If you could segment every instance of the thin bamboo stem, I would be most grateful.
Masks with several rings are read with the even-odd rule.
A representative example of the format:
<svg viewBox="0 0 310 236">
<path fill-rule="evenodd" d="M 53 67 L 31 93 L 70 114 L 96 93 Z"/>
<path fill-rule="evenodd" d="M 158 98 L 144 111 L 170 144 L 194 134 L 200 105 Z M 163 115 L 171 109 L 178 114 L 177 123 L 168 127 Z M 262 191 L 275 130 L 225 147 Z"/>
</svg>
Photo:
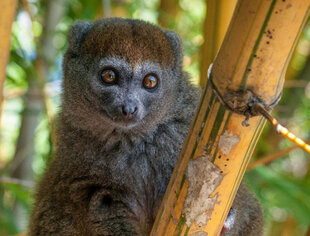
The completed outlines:
<svg viewBox="0 0 310 236">
<path fill-rule="evenodd" d="M 13 184 L 18 185 L 29 188 L 33 188 L 34 186 L 34 182 L 32 181 L 20 179 L 8 177 L 0 177 L 0 183 L 5 184 Z"/>
<path fill-rule="evenodd" d="M 265 165 L 270 163 L 278 159 L 283 157 L 288 154 L 294 150 L 295 150 L 299 147 L 296 145 L 293 146 L 285 149 L 284 149 L 274 153 L 272 153 L 268 155 L 258 158 L 257 159 L 257 160 L 249 164 L 247 170 L 251 170 L 260 165 Z M 310 139 L 308 139 L 307 142 L 310 142 Z"/>
<path fill-rule="evenodd" d="M 44 20 L 43 33 L 40 38 L 34 36 L 34 40 L 36 43 L 37 56 L 34 62 L 35 70 L 36 68 L 37 77 L 41 90 L 41 94 L 44 105 L 44 109 L 47 116 L 50 129 L 50 134 L 53 145 L 55 146 L 56 142 L 56 137 L 55 130 L 53 126 L 54 117 L 52 109 L 52 103 L 45 89 L 49 67 L 50 60 L 53 60 L 56 53 L 55 48 L 51 46 L 51 33 L 54 29 L 55 26 L 64 14 L 64 6 L 66 2 L 60 0 L 56 0 L 48 3 L 49 5 L 48 9 L 52 9 L 46 13 L 46 15 Z M 22 0 L 23 5 L 25 10 L 33 22 L 35 18 L 32 11 L 30 6 L 28 0 Z"/>
<path fill-rule="evenodd" d="M 271 116 L 261 104 L 255 104 L 254 106 L 256 110 L 268 120 L 276 130 L 276 131 L 284 137 L 288 139 L 304 150 L 310 154 L 310 145 L 308 144 L 300 138 L 291 132 L 286 128 L 280 124 L 279 123 L 275 118 Z"/>
<path fill-rule="evenodd" d="M 247 170 L 251 170 L 260 165 L 265 165 L 271 163 L 271 162 L 280 158 L 288 154 L 292 151 L 298 148 L 298 146 L 294 146 L 287 148 L 271 154 L 265 156 L 257 159 L 257 160 L 249 164 Z"/>
</svg>

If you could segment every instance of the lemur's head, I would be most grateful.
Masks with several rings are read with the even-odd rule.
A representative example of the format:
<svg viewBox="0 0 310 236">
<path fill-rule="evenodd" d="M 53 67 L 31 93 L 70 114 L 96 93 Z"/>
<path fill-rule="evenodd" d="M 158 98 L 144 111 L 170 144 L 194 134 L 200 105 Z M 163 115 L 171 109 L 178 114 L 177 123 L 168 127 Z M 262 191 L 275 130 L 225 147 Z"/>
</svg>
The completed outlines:
<svg viewBox="0 0 310 236">
<path fill-rule="evenodd" d="M 77 22 L 71 27 L 68 38 L 69 46 L 66 52 L 63 65 L 64 71 L 64 108 L 80 125 L 91 117 L 95 118 L 92 125 L 94 129 L 104 126 L 109 126 L 127 130 L 133 128 L 148 129 L 155 126 L 167 118 L 170 110 L 172 110 L 176 102 L 177 95 L 182 78 L 182 50 L 180 38 L 173 32 L 162 29 L 154 25 L 139 20 L 115 18 L 107 18 L 92 23 L 88 22 Z"/>
</svg>

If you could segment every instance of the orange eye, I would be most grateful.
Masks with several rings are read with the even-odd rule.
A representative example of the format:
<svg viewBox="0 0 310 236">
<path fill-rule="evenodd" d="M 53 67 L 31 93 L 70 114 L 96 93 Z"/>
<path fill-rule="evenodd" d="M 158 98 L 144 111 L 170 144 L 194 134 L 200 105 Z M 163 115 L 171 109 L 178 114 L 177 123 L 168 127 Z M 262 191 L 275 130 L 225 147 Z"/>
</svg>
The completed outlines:
<svg viewBox="0 0 310 236">
<path fill-rule="evenodd" d="M 151 75 L 147 75 L 143 80 L 143 84 L 144 88 L 148 89 L 152 89 L 156 87 L 158 85 L 158 81 L 159 81 L 157 77 L 155 75 L 149 74 Z"/>
<path fill-rule="evenodd" d="M 105 83 L 110 84 L 114 84 L 116 81 L 116 74 L 113 70 L 109 69 L 105 69 L 107 70 L 103 70 L 101 73 L 101 78 Z"/>
</svg>

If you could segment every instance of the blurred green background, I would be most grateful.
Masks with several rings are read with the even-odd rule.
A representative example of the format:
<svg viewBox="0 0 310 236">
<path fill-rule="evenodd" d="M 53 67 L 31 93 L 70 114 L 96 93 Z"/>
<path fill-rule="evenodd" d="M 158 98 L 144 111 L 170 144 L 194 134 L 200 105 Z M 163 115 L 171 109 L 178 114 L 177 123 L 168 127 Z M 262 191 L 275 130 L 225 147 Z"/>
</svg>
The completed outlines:
<svg viewBox="0 0 310 236">
<path fill-rule="evenodd" d="M 4 99 L 1 120 L 0 159 L 0 235 L 14 235 L 26 231 L 29 214 L 33 203 L 34 183 L 39 179 L 52 156 L 52 143 L 54 139 L 53 129 L 54 119 L 60 105 L 62 71 L 61 66 L 63 53 L 66 47 L 66 33 L 70 25 L 77 19 L 88 20 L 113 16 L 143 19 L 176 31 L 183 38 L 184 52 L 184 68 L 191 76 L 193 83 L 199 84 L 201 65 L 201 53 L 204 42 L 204 25 L 207 7 L 207 0 L 106 0 L 25 0 L 19 2 L 12 30 L 10 56 L 4 88 Z M 253 156 L 253 162 L 273 153 L 279 158 L 248 171 L 245 177 L 245 181 L 260 200 L 265 212 L 265 235 L 306 235 L 310 225 L 310 170 L 309 155 L 299 149 L 287 149 L 293 145 L 279 135 L 267 124 Z M 289 67 L 282 99 L 279 105 L 274 109 L 273 114 L 286 126 L 301 137 L 307 140 L 310 136 L 310 62 L 308 57 L 310 50 L 310 24 L 307 23 L 296 49 Z"/>
</svg>

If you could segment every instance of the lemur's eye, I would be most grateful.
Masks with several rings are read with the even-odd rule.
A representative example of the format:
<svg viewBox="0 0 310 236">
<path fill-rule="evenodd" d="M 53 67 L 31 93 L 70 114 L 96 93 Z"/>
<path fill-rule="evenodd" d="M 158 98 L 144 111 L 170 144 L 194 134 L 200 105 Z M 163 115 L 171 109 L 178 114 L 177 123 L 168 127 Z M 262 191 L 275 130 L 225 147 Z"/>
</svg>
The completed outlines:
<svg viewBox="0 0 310 236">
<path fill-rule="evenodd" d="M 157 87 L 159 80 L 156 76 L 157 75 L 152 74 L 148 74 L 150 75 L 145 76 L 143 80 L 143 87 L 147 89 L 153 89 Z"/>
<path fill-rule="evenodd" d="M 115 72 L 113 70 L 109 69 L 106 69 L 102 71 L 101 74 L 101 78 L 103 81 L 104 82 L 108 84 L 115 84 L 116 82 L 116 77 L 117 77 Z"/>
</svg>

